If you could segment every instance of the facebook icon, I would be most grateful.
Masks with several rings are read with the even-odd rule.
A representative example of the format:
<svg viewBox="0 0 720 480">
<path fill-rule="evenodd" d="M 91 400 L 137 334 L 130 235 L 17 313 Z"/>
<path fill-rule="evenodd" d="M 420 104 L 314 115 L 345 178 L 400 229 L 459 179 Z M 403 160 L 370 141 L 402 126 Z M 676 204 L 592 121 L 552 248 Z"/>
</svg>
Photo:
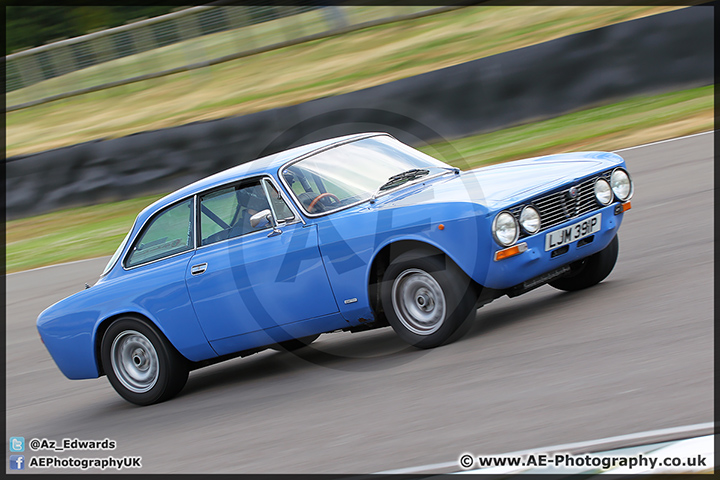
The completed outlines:
<svg viewBox="0 0 720 480">
<path fill-rule="evenodd" d="M 9 466 L 11 470 L 23 470 L 24 468 L 24 455 L 11 455 L 9 460 L 10 464 Z"/>
</svg>

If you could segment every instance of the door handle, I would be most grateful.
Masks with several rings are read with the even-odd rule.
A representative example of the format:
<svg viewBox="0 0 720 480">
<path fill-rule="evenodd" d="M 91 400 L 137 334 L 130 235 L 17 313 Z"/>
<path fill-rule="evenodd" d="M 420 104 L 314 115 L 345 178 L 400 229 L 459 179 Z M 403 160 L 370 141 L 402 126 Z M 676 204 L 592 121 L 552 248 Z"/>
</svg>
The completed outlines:
<svg viewBox="0 0 720 480">
<path fill-rule="evenodd" d="M 207 263 L 203 263 L 201 264 L 195 265 L 191 267 L 191 274 L 194 275 L 199 275 L 205 272 L 207 268 Z"/>
</svg>

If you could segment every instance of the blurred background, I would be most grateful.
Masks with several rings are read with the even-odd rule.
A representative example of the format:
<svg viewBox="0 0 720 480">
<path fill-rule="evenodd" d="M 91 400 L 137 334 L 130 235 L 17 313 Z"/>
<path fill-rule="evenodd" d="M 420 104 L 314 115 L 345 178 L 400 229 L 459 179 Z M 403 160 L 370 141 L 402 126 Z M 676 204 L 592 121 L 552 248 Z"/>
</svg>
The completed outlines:
<svg viewBox="0 0 720 480">
<path fill-rule="evenodd" d="M 217 2 L 195 7 L 69 6 L 7 6 L 6 87 L 7 226 L 9 271 L 111 253 L 139 210 L 158 195 L 225 168 L 290 145 L 272 143 L 294 125 L 320 113 L 373 107 L 407 119 L 378 125 L 379 115 L 335 118 L 346 126 L 333 129 L 319 123 L 304 126 L 304 142 L 360 130 L 382 129 L 462 169 L 538 154 L 577 149 L 610 149 L 712 129 L 712 69 L 703 51 L 687 54 L 702 37 L 687 39 L 687 31 L 709 32 L 689 22 L 667 34 L 668 45 L 687 45 L 670 63 L 663 59 L 643 60 L 629 45 L 666 50 L 665 45 L 641 46 L 638 38 L 657 38 L 662 25 L 635 27 L 629 38 L 621 26 L 659 18 L 678 23 L 671 15 L 688 7 L 666 6 L 373 6 L 369 5 L 248 6 Z M 41 217 L 37 214 L 89 205 L 88 218 L 102 217 L 108 226 L 88 243 L 71 241 L 82 236 L 85 220 L 83 209 Z M 422 134 L 405 120 L 432 128 L 436 135 Z M 562 65 L 571 50 L 584 64 Z M 42 256 L 28 235 L 43 237 Z M 134 135 L 158 130 L 165 131 L 164 138 Z M 202 129 L 174 128 L 214 120 Z M 666 70 L 655 72 L 655 64 L 666 64 Z M 621 63 L 602 66 L 608 57 Z M 599 53 L 597 45 L 614 45 Z"/>
<path fill-rule="evenodd" d="M 34 7 L 8 6 L 7 43 L 6 47 L 8 111 L 106 88 L 111 86 L 206 67 L 233 59 L 346 32 L 447 11 L 452 8 L 422 7 L 259 6 L 138 7 Z M 205 74 L 212 74 L 211 69 L 206 69 Z"/>
</svg>

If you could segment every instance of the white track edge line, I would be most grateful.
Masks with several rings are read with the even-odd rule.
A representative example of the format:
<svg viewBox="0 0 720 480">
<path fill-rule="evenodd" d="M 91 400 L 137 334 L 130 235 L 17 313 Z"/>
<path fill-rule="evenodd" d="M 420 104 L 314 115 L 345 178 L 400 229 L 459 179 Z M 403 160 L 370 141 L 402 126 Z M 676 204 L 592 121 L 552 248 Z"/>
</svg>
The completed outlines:
<svg viewBox="0 0 720 480">
<path fill-rule="evenodd" d="M 84 259 L 67 262 L 49 265 L 38 267 L 32 269 L 9 273 L 6 274 L 6 278 L 8 276 L 24 273 L 33 272 L 39 270 L 47 269 L 49 268 L 69 265 L 79 263 L 102 259 L 110 256 L 106 255 L 104 256 L 97 257 L 86 259 Z"/>
<path fill-rule="evenodd" d="M 708 131 L 687 135 L 685 136 L 672 138 L 640 145 L 614 150 L 613 153 L 625 151 L 644 147 L 651 146 L 668 142 L 690 138 L 715 132 L 715 130 Z"/>
<path fill-rule="evenodd" d="M 635 433 L 616 436 L 593 440 L 542 447 L 500 454 L 495 454 L 492 456 L 519 456 L 534 453 L 539 453 L 589 447 L 619 441 L 639 440 L 660 435 L 687 433 L 714 427 L 714 421 L 705 423 L 668 428 Z M 417 473 L 430 470 L 441 469 L 455 467 L 460 471 L 459 461 L 454 461 L 390 470 L 375 473 L 380 474 L 396 474 Z"/>
<path fill-rule="evenodd" d="M 625 148 L 613 151 L 613 153 L 625 151 L 659 144 L 693 137 L 710 133 L 714 133 L 714 129 L 709 131 L 678 137 L 640 145 Z M 52 267 L 62 266 L 104 258 L 105 256 L 92 258 L 50 265 L 6 274 L 6 276 L 35 271 Z"/>
</svg>

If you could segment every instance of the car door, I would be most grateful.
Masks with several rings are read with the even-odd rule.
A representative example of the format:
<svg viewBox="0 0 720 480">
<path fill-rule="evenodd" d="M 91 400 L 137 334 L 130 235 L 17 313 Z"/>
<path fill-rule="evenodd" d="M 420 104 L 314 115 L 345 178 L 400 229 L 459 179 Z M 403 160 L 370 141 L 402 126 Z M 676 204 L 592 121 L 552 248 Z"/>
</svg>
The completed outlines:
<svg viewBox="0 0 720 480">
<path fill-rule="evenodd" d="M 305 329 L 297 326 L 308 320 L 326 317 L 330 330 L 340 317 L 319 250 L 316 225 L 305 225 L 279 194 L 274 184 L 266 177 L 253 179 L 200 194 L 198 200 L 198 249 L 189 264 L 186 281 L 196 313 L 205 334 L 218 354 L 234 352 L 317 332 L 318 324 L 314 323 Z M 277 228 L 267 221 L 254 226 L 249 222 L 253 214 L 272 211 L 277 221 Z"/>
</svg>

